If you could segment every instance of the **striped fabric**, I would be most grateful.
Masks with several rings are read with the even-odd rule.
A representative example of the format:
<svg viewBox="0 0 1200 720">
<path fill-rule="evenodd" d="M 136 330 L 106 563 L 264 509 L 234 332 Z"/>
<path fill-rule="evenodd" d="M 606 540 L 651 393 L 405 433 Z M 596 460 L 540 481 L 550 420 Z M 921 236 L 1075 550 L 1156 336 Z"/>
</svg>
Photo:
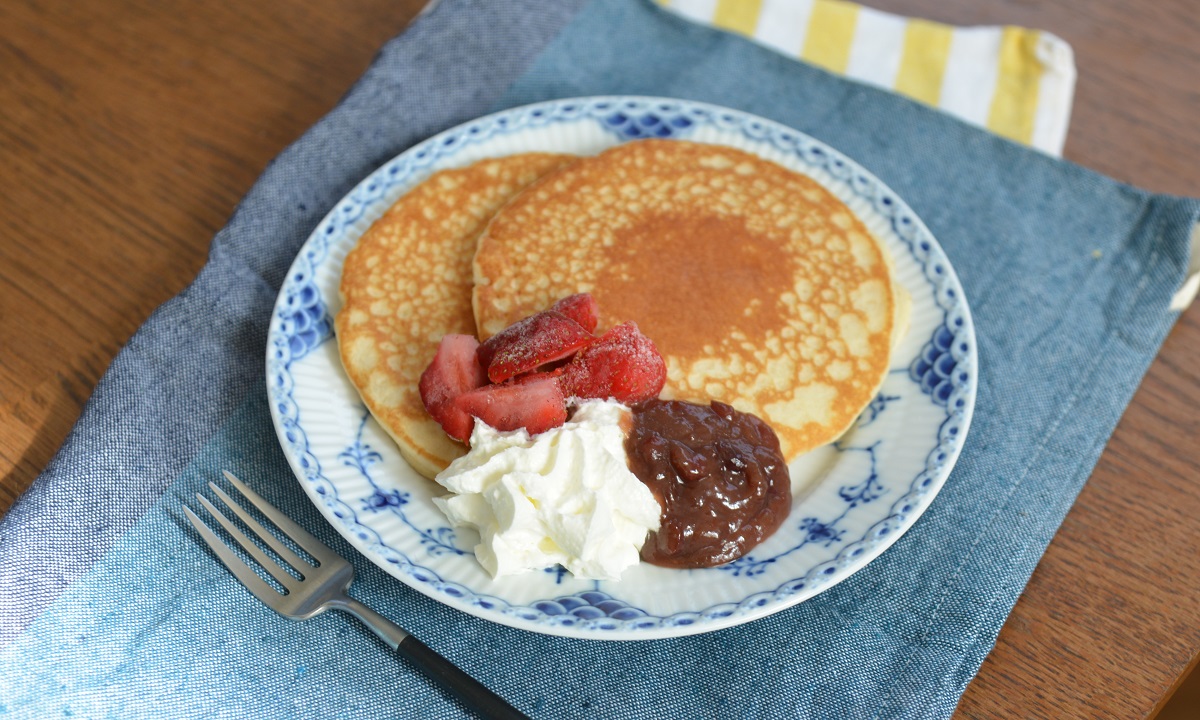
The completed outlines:
<svg viewBox="0 0 1200 720">
<path fill-rule="evenodd" d="M 1066 42 L 1046 32 L 1016 27 L 958 27 L 886 13 L 841 0 L 657 0 L 661 5 L 687 18 L 742 34 L 787 55 L 799 58 L 854 79 L 894 91 L 943 110 L 966 121 L 1056 156 L 1060 156 L 1068 128 L 1076 74 L 1072 50 Z"/>
</svg>

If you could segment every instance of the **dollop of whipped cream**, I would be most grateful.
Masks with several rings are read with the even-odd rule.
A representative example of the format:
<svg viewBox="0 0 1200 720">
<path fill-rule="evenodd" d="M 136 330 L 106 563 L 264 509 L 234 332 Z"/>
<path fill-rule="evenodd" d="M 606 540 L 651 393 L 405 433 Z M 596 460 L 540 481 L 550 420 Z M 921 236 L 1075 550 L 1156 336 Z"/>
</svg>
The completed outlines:
<svg viewBox="0 0 1200 720">
<path fill-rule="evenodd" d="M 615 580 L 627 567 L 636 564 L 648 531 L 659 529 L 661 509 L 650 490 L 629 470 L 624 447 L 625 434 L 621 423 L 630 410 L 614 400 L 588 400 L 580 403 L 571 419 L 561 426 L 531 437 L 524 429 L 508 432 L 498 431 L 479 420 L 475 424 L 468 453 L 453 462 L 434 479 L 453 494 L 433 500 L 454 525 L 476 529 L 482 541 L 474 548 L 477 560 L 495 577 L 561 564 L 577 578 Z"/>
</svg>

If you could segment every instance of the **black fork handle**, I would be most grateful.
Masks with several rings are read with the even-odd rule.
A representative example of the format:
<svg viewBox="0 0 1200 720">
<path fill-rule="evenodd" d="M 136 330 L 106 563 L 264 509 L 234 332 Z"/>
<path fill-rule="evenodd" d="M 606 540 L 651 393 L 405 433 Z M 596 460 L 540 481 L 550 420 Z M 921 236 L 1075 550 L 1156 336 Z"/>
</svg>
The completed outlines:
<svg viewBox="0 0 1200 720">
<path fill-rule="evenodd" d="M 484 720 L 531 720 L 489 689 L 386 617 L 343 593 L 327 601 L 325 607 L 350 613 L 359 619 L 390 647 L 394 649 L 443 690 L 460 701 Z"/>
<path fill-rule="evenodd" d="M 527 716 L 515 709 L 503 699 L 412 635 L 408 635 L 399 643 L 397 650 L 423 673 L 449 694 L 458 699 L 482 718 L 489 720 L 530 720 Z"/>
</svg>

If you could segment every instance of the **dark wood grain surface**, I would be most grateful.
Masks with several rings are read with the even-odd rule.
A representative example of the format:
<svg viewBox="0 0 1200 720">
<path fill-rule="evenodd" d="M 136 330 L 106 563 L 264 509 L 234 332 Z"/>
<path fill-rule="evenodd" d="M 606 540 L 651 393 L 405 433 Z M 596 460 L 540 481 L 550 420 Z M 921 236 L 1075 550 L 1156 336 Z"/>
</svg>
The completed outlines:
<svg viewBox="0 0 1200 720">
<path fill-rule="evenodd" d="M 423 3 L 419 0 L 327 0 L 189 5 L 132 0 L 85 3 L 60 1 L 0 3 L 0 313 L 0 513 L 35 478 L 64 439 L 94 385 L 117 351 L 154 308 L 185 287 L 202 265 L 212 236 L 269 161 L 337 102 L 386 39 L 401 31 Z M 1086 487 L 1051 545 L 957 712 L 961 718 L 1143 718 L 1154 714 L 1200 650 L 1200 365 L 1200 307 L 1190 309 L 1171 333 Z M 876 8 L 958 24 L 1018 24 L 1050 30 L 1073 44 L 1080 73 L 1066 157 L 1123 181 L 1159 192 L 1200 195 L 1200 30 L 1193 0 L 1130 3 L 1119 0 L 999 0 L 989 3 L 946 3 L 942 0 L 876 0 Z"/>
</svg>

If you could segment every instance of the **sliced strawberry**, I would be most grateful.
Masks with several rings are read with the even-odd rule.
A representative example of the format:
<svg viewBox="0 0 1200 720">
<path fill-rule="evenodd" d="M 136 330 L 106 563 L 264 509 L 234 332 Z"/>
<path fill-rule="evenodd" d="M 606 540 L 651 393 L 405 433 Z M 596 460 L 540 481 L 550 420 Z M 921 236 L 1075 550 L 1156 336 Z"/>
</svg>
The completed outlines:
<svg viewBox="0 0 1200 720">
<path fill-rule="evenodd" d="M 523 427 L 532 435 L 563 425 L 567 416 L 564 395 L 555 378 L 545 374 L 535 374 L 501 384 L 484 386 L 466 393 L 458 397 L 455 404 L 458 409 L 481 420 L 497 430 L 511 431 Z"/>
<path fill-rule="evenodd" d="M 589 332 L 593 332 L 598 324 L 598 305 L 594 298 L 588 293 L 580 293 L 563 298 L 551 306 L 550 310 L 559 312 L 575 321 Z"/>
<path fill-rule="evenodd" d="M 478 341 L 470 335 L 449 334 L 444 336 L 433 359 L 421 376 L 418 387 L 423 402 L 430 415 L 441 425 L 448 435 L 463 442 L 468 442 L 474 423 L 473 417 L 456 407 L 455 400 L 464 393 L 474 390 L 487 384 L 487 377 L 477 360 Z"/>
<path fill-rule="evenodd" d="M 479 364 L 486 369 L 488 378 L 494 383 L 500 383 L 516 375 L 534 370 L 540 366 L 569 356 L 595 338 L 577 322 L 557 311 L 549 310 L 534 315 L 517 322 L 488 339 L 478 349 Z"/>
<path fill-rule="evenodd" d="M 582 350 L 567 364 L 557 372 L 564 394 L 569 397 L 590 398 L 613 398 L 630 405 L 656 397 L 666 383 L 666 363 L 652 341 L 640 332 L 635 322 L 628 322 L 616 326 Z"/>
</svg>

